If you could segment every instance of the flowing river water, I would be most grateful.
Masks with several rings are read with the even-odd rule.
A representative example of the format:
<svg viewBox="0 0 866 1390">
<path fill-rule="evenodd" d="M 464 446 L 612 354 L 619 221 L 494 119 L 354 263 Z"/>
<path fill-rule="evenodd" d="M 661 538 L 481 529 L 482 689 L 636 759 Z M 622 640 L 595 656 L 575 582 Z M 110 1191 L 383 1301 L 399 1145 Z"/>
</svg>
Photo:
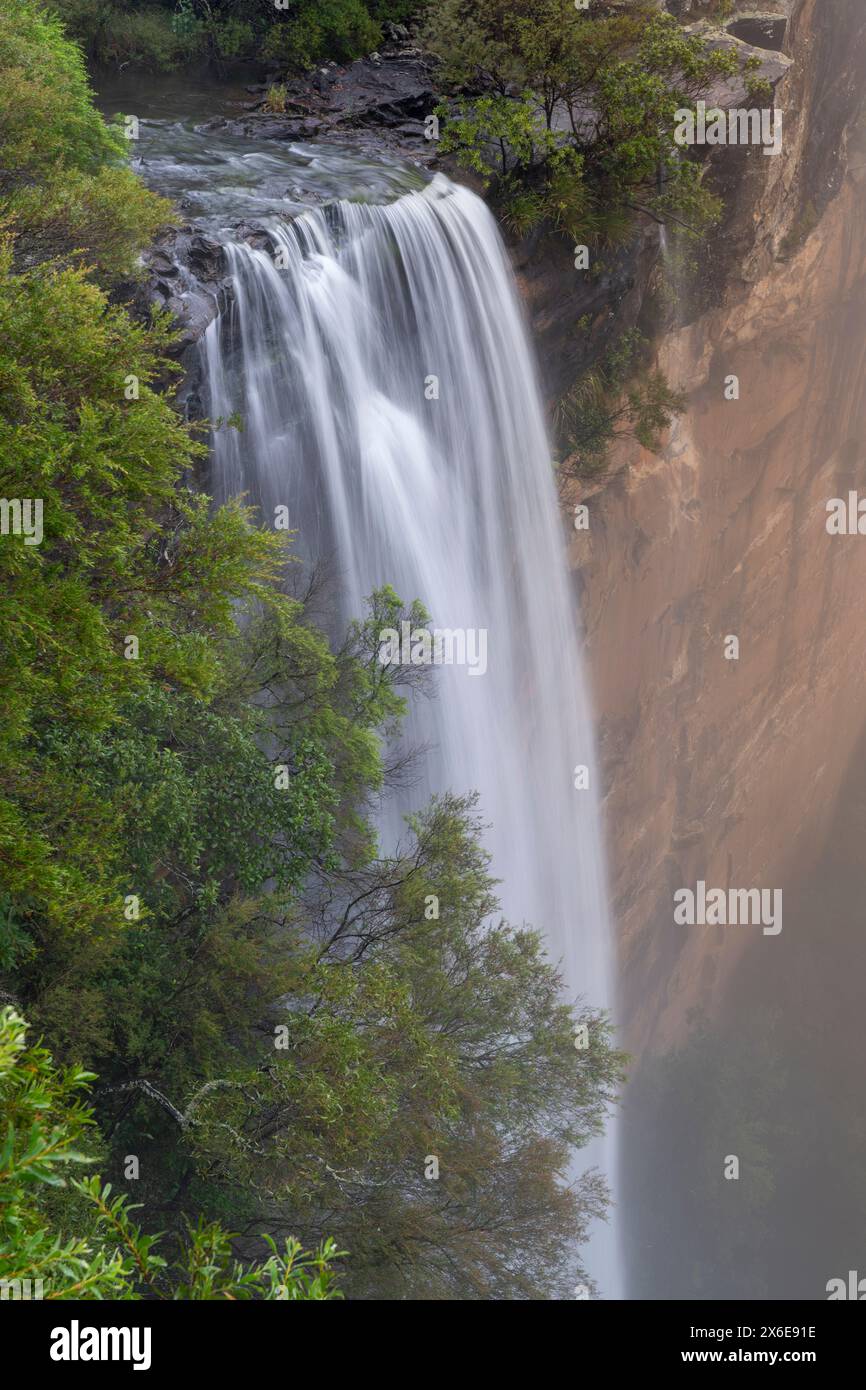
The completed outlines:
<svg viewBox="0 0 866 1390">
<path fill-rule="evenodd" d="M 571 996 L 583 995 L 592 1006 L 612 1007 L 612 947 L 592 717 L 586 691 L 576 599 L 572 592 L 537 375 L 506 253 L 493 217 L 473 192 L 370 147 L 251 139 L 202 125 L 214 113 L 211 93 L 152 89 L 103 102 L 141 115 L 138 162 L 142 176 L 226 246 L 233 296 L 201 343 L 204 408 L 214 420 L 240 414 L 244 430 L 220 429 L 213 434 L 213 490 L 219 499 L 244 491 L 270 525 L 278 507 L 286 507 L 304 560 L 336 569 L 344 619 L 359 616 L 371 590 L 390 583 L 405 602 L 421 599 L 435 629 L 448 631 L 457 662 L 435 670 L 436 698 L 415 700 L 405 732 L 406 744 L 425 748 L 417 778 L 383 809 L 383 848 L 392 849 L 407 813 L 439 791 L 478 792 L 505 916 L 543 929 Z M 591 1239 L 586 1263 L 604 1298 L 620 1297 L 622 1286 L 615 1208 Z M 614 1187 L 616 1127 L 578 1155 L 576 1172 L 595 1164 Z M 257 249 L 234 231 L 240 219 L 267 228 L 270 249 Z"/>
</svg>

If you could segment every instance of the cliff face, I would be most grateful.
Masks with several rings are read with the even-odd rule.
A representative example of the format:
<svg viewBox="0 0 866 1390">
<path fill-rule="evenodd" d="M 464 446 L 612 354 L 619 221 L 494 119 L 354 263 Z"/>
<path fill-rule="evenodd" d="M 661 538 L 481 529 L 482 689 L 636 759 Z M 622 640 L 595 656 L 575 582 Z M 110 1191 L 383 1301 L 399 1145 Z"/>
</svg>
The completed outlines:
<svg viewBox="0 0 866 1390">
<path fill-rule="evenodd" d="M 659 255 L 659 227 L 647 219 L 627 244 L 605 252 L 603 272 L 590 276 L 575 272 L 573 245 L 558 233 L 533 232 L 522 238 L 510 237 L 511 259 L 520 285 L 542 367 L 542 384 L 552 408 L 586 371 L 591 370 L 626 329 L 647 326 L 646 306 Z M 744 192 L 768 175 L 767 162 L 758 152 L 730 150 L 726 168 L 719 165 L 712 173 L 718 190 L 733 209 L 720 235 L 727 248 L 706 284 L 707 293 L 726 285 L 733 266 L 745 257 L 756 241 L 754 226 L 734 226 L 734 209 L 753 204 L 755 195 Z M 759 65 L 757 75 L 776 87 L 791 60 L 778 52 L 779 44 L 773 40 L 773 47 L 758 47 L 754 41 L 766 38 L 759 22 L 749 38 L 736 36 L 742 58 L 754 58 Z M 743 79 L 718 84 L 710 96 L 725 107 L 748 104 Z M 777 0 L 759 11 L 765 24 L 775 20 L 787 27 L 789 15 L 800 0 Z M 717 0 L 688 8 L 691 0 L 685 0 L 687 11 L 668 4 L 685 22 L 702 23 L 717 5 Z M 753 6 L 733 6 L 725 24 L 756 13 Z M 733 42 L 721 26 L 706 30 L 712 41 Z M 447 170 L 453 177 L 472 184 L 472 177 L 452 165 Z"/>
<path fill-rule="evenodd" d="M 613 475 L 579 499 L 590 503 L 590 532 L 575 533 L 571 556 L 579 579 L 601 738 L 614 897 L 620 932 L 622 1013 L 632 1049 L 663 1048 L 685 1033 L 690 1008 L 717 1011 L 732 973 L 747 952 L 784 951 L 784 938 L 763 937 L 759 926 L 689 927 L 673 925 L 673 892 L 703 879 L 710 887 L 779 889 L 792 896 L 817 861 L 866 715 L 861 689 L 866 663 L 866 539 L 827 534 L 826 502 L 866 485 L 866 194 L 855 105 L 866 68 L 865 17 L 854 3 L 834 6 L 832 19 L 821 0 L 806 0 L 792 11 L 788 50 L 796 60 L 777 97 L 786 112 L 786 148 L 780 159 L 755 162 L 723 230 L 738 250 L 720 303 L 660 343 L 659 359 L 672 384 L 686 391 L 689 404 L 661 458 L 627 447 L 616 457 Z M 726 399 L 726 378 L 739 378 L 739 399 Z M 739 659 L 724 657 L 728 637 L 739 639 Z"/>
</svg>

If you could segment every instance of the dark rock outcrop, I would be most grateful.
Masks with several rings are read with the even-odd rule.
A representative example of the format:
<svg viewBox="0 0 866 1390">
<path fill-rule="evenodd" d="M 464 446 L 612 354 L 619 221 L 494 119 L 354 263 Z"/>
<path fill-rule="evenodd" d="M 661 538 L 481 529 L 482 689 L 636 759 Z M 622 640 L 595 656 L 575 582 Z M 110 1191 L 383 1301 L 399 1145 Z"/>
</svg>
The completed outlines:
<svg viewBox="0 0 866 1390">
<path fill-rule="evenodd" d="M 221 242 L 198 231 L 194 231 L 186 244 L 186 260 L 199 280 L 210 282 L 217 281 L 225 275 L 226 269 L 225 252 Z"/>
<path fill-rule="evenodd" d="M 288 79 L 283 83 L 285 112 L 274 112 L 266 107 L 266 94 L 241 118 L 219 118 L 201 127 L 261 138 L 298 140 L 322 137 L 357 128 L 398 131 L 405 138 L 424 141 L 423 119 L 433 111 L 439 99 L 434 85 L 432 63 L 416 50 L 410 49 L 360 59 L 342 68 L 332 63 L 309 78 Z"/>
<path fill-rule="evenodd" d="M 147 318 L 153 308 L 169 311 L 173 318 L 179 336 L 171 354 L 180 359 L 197 343 L 227 300 L 230 290 L 225 253 L 220 243 L 193 225 L 165 229 L 143 257 L 145 277 L 132 287 L 132 310 Z"/>
<path fill-rule="evenodd" d="M 421 120 L 432 111 L 438 100 L 433 81 L 431 64 L 420 55 L 401 54 L 393 56 L 361 59 L 347 67 L 328 88 L 327 97 L 330 118 L 337 123 L 384 125 L 398 124 L 413 118 Z"/>
</svg>

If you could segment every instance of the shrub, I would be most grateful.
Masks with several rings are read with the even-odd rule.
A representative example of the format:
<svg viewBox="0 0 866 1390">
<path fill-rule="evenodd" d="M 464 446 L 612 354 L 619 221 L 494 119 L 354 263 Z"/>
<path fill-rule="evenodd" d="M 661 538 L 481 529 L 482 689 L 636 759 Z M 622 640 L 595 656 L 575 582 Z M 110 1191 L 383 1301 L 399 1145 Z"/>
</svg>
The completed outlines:
<svg viewBox="0 0 866 1390">
<path fill-rule="evenodd" d="M 0 168 L 5 183 L 25 177 L 30 183 L 49 176 L 57 167 L 93 172 L 107 161 L 120 161 L 126 150 L 121 132 L 105 123 L 94 107 L 82 57 L 76 46 L 65 39 L 59 20 L 38 9 L 30 0 L 23 0 L 13 9 L 0 10 L 0 70 L 4 75 L 0 88 Z"/>
<path fill-rule="evenodd" d="M 284 113 L 286 109 L 287 93 L 287 89 L 284 83 L 272 85 L 268 91 L 265 104 L 268 110 L 275 113 Z"/>
<path fill-rule="evenodd" d="M 662 437 L 686 405 L 685 396 L 671 388 L 662 371 L 647 369 L 644 361 L 646 342 L 636 330 L 624 333 L 593 369 L 585 374 L 560 401 L 555 414 L 557 433 L 564 457 L 560 470 L 562 478 L 573 477 L 583 480 L 603 474 L 607 468 L 610 450 L 618 438 L 633 438 L 648 451 L 658 453 L 662 447 Z"/>
<path fill-rule="evenodd" d="M 155 8 L 138 11 L 120 11 L 113 14 L 101 30 L 94 56 L 99 62 L 118 66 L 129 64 L 146 69 L 161 70 L 172 69 L 189 50 L 189 41 L 173 29 L 170 16 L 164 11 Z"/>
<path fill-rule="evenodd" d="M 54 257 L 86 264 L 94 270 L 96 280 L 107 286 L 132 274 L 138 251 L 171 216 L 171 203 L 150 193 L 129 168 L 106 167 L 90 178 L 75 171 L 48 187 L 24 187 L 9 204 L 19 226 L 25 229 L 16 246 L 16 262 L 21 265 Z"/>
<path fill-rule="evenodd" d="M 0 1156 L 0 1272 L 6 1281 L 41 1281 L 48 1300 L 87 1299 L 136 1300 L 144 1297 L 201 1301 L 214 1299 L 329 1300 L 340 1297 L 331 1263 L 339 1255 L 332 1241 L 327 1241 L 314 1253 L 302 1251 L 299 1241 L 289 1238 L 281 1251 L 266 1237 L 270 1255 L 260 1264 L 241 1265 L 234 1257 L 231 1235 L 217 1223 L 200 1220 L 181 1243 L 179 1257 L 169 1267 L 154 1236 L 146 1235 L 130 1218 L 135 1208 L 96 1175 L 79 1180 L 68 1176 L 76 1167 L 89 1167 L 102 1144 L 85 1099 L 94 1075 L 76 1067 L 61 1071 L 44 1046 L 26 1046 L 27 1023 L 11 1006 L 0 1008 L 0 1130 L 5 1138 Z"/>
<path fill-rule="evenodd" d="M 254 32 L 250 25 L 237 19 L 229 19 L 215 25 L 212 32 L 214 45 L 220 58 L 234 58 L 241 57 L 249 53 L 254 43 Z"/>
<path fill-rule="evenodd" d="M 156 4 L 134 10 L 110 0 L 51 0 L 52 6 L 70 38 L 80 44 L 89 61 L 99 65 L 130 65 L 148 70 L 169 70 L 194 56 L 204 45 L 204 26 L 187 5 L 172 13 Z"/>
<path fill-rule="evenodd" d="M 147 191 L 126 166 L 129 146 L 119 125 L 106 123 L 93 105 L 81 51 L 65 37 L 57 18 L 44 12 L 29 0 L 22 0 L 13 11 L 0 12 L 0 198 L 0 213 L 16 238 L 15 266 L 25 268 L 56 257 L 85 259 L 105 284 L 132 273 L 138 251 L 169 216 L 169 203 Z"/>
<path fill-rule="evenodd" d="M 302 0 L 292 19 L 271 28 L 264 43 L 263 56 L 283 62 L 291 69 L 300 70 L 327 59 L 343 62 L 351 61 L 374 50 L 381 40 L 381 28 L 371 17 L 360 0 Z"/>
</svg>

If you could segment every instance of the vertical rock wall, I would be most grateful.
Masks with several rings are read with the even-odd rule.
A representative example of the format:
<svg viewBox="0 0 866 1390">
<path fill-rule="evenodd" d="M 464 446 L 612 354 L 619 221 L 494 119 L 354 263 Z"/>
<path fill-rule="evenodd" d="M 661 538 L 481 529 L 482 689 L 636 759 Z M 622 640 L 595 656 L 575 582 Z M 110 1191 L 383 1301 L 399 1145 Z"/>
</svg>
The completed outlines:
<svg viewBox="0 0 866 1390">
<path fill-rule="evenodd" d="M 633 1048 L 665 1047 L 684 1033 L 693 1006 L 712 1013 L 723 1000 L 725 984 L 746 951 L 784 951 L 783 941 L 752 927 L 682 927 L 673 922 L 673 892 L 702 879 L 711 887 L 781 888 L 789 894 L 819 856 L 853 750 L 866 726 L 866 538 L 827 535 L 826 502 L 859 486 L 866 496 L 866 187 L 854 110 L 866 73 L 865 15 L 843 2 L 831 22 L 817 0 L 805 0 L 795 15 L 791 43 L 796 62 L 779 95 L 788 115 L 785 156 L 767 161 L 758 198 L 732 211 L 730 234 L 752 233 L 720 306 L 662 341 L 659 359 L 672 384 L 687 392 L 688 406 L 662 458 L 623 448 L 613 475 L 580 499 L 590 503 L 591 531 L 576 534 L 571 555 L 580 580 L 608 792 L 606 807 L 622 969 L 622 1009 Z M 725 660 L 726 637 L 739 638 L 739 660 Z M 739 401 L 724 398 L 728 376 L 739 377 Z M 812 207 L 814 227 L 802 222 L 804 207 Z"/>
</svg>

